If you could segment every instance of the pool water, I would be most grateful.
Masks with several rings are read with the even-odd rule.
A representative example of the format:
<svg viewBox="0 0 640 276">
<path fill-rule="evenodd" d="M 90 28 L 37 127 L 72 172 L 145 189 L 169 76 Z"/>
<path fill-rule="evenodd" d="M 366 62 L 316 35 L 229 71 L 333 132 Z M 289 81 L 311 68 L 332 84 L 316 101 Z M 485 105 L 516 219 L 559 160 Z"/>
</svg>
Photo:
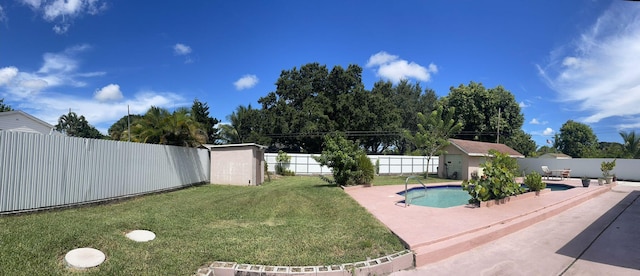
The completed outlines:
<svg viewBox="0 0 640 276">
<path fill-rule="evenodd" d="M 436 187 L 428 187 L 425 193 L 424 187 L 417 188 L 413 188 L 407 191 L 407 198 L 409 202 L 409 205 L 416 205 L 439 208 L 445 208 L 464 205 L 467 204 L 471 196 L 459 186 L 438 186 Z M 404 191 L 397 194 L 404 196 Z"/>
</svg>

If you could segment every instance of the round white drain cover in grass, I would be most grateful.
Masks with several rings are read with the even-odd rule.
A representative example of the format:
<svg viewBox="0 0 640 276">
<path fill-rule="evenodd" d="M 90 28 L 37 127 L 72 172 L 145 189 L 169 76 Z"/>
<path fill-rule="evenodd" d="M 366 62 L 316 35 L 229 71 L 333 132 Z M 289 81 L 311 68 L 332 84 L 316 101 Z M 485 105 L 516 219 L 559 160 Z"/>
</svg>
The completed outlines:
<svg viewBox="0 0 640 276">
<path fill-rule="evenodd" d="M 65 261 L 68 266 L 73 268 L 80 269 L 84 269 L 94 267 L 99 265 L 104 262 L 106 257 L 104 253 L 99 250 L 92 248 L 80 248 L 69 251 L 65 256 Z"/>
<path fill-rule="evenodd" d="M 145 242 L 153 240 L 156 236 L 153 232 L 146 230 L 134 230 L 126 234 L 127 237 L 132 240 L 139 242 Z"/>
</svg>

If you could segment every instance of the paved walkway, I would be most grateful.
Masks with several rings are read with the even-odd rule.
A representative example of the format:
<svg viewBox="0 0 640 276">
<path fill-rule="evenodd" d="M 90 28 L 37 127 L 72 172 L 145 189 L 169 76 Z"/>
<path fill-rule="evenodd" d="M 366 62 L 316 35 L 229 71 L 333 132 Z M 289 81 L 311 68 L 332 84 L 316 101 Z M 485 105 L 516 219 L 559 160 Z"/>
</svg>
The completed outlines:
<svg viewBox="0 0 640 276">
<path fill-rule="evenodd" d="M 632 183 L 619 183 L 612 190 L 548 219 L 489 243 L 437 262 L 423 266 L 413 270 L 394 272 L 392 276 L 445 275 L 621 275 L 640 275 L 640 185 Z"/>
</svg>

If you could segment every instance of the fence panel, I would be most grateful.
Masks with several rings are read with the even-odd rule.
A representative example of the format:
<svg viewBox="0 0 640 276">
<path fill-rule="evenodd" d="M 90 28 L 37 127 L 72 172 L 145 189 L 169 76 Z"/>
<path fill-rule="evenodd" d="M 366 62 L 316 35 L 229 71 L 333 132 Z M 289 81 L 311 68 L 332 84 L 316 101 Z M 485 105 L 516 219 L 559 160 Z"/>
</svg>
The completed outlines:
<svg viewBox="0 0 640 276">
<path fill-rule="evenodd" d="M 423 156 L 408 156 L 386 155 L 368 155 L 373 164 L 379 163 L 379 174 L 419 174 L 427 171 L 430 173 L 437 173 L 438 163 L 438 156 L 432 156 L 427 169 L 427 157 Z M 321 166 L 312 158 L 313 154 L 299 154 L 293 153 L 287 155 L 291 157 L 290 163 L 284 167 L 300 175 L 314 175 L 331 174 L 331 170 L 325 166 Z M 276 161 L 277 153 L 265 153 L 265 160 L 268 165 L 268 169 L 271 173 L 275 173 Z"/>
<path fill-rule="evenodd" d="M 571 177 L 577 178 L 585 176 L 589 178 L 597 178 L 602 177 L 602 173 L 600 169 L 600 165 L 604 161 L 608 162 L 614 160 L 611 158 L 586 158 L 564 159 L 536 158 L 527 158 L 523 159 L 518 159 L 518 164 L 521 170 L 527 173 L 534 171 L 542 173 L 541 166 L 546 166 L 553 170 L 560 169 L 571 169 Z M 640 172 L 638 172 L 638 168 L 640 168 L 640 159 L 616 159 L 616 165 L 612 173 L 616 174 L 617 179 L 639 181 L 640 179 Z"/>
<path fill-rule="evenodd" d="M 209 159 L 207 150 L 190 148 L 71 137 L 28 133 L 0 131 L 0 213 L 90 202 L 175 188 L 209 180 Z"/>
</svg>

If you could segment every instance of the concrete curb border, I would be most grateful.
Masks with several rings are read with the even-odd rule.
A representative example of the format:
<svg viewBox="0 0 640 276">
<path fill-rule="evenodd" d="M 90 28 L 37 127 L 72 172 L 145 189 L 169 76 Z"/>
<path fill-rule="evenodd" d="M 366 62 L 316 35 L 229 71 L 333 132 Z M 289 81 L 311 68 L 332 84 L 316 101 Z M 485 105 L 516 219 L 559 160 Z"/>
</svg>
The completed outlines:
<svg viewBox="0 0 640 276">
<path fill-rule="evenodd" d="M 195 275 L 200 276 L 286 276 L 295 275 L 310 276 L 314 275 L 319 276 L 353 276 L 376 275 L 386 275 L 398 271 L 409 269 L 414 267 L 414 253 L 409 250 L 405 250 L 396 253 L 375 259 L 352 263 L 347 263 L 338 265 L 318 266 L 275 266 L 244 264 L 238 264 L 234 262 L 225 262 L 217 261 L 207 266 L 203 266 L 197 271 Z"/>
</svg>

